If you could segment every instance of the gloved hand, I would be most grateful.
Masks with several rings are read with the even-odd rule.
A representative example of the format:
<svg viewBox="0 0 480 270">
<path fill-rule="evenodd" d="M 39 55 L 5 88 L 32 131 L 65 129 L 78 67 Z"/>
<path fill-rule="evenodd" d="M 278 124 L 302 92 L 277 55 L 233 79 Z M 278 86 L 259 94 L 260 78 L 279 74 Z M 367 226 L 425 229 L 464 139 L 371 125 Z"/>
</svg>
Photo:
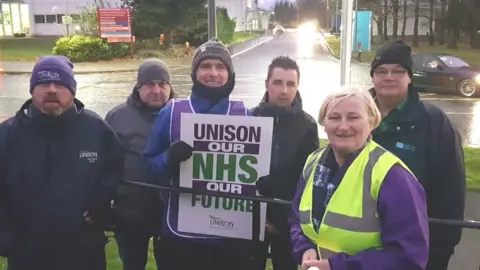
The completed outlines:
<svg viewBox="0 0 480 270">
<path fill-rule="evenodd" d="M 273 197 L 273 187 L 270 185 L 274 184 L 272 182 L 272 178 L 270 175 L 266 175 L 261 177 L 255 182 L 256 188 L 261 195 L 264 196 L 269 197 Z"/>
<path fill-rule="evenodd" d="M 170 160 L 171 164 L 173 164 L 178 165 L 180 162 L 185 161 L 191 157 L 193 151 L 193 147 L 183 141 L 177 141 L 170 146 L 169 151 Z"/>
</svg>

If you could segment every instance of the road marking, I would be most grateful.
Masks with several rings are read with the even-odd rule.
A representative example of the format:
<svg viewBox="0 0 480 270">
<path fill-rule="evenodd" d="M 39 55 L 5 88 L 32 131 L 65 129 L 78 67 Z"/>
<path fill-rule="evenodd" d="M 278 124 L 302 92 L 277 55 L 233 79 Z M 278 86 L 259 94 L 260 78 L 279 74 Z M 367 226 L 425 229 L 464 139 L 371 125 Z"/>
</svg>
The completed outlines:
<svg viewBox="0 0 480 270">
<path fill-rule="evenodd" d="M 273 39 L 273 37 L 269 37 L 269 39 L 263 41 L 255 45 L 250 47 L 235 54 L 231 56 L 233 58 L 250 50 L 256 47 L 269 41 Z"/>
<path fill-rule="evenodd" d="M 458 112 L 445 112 L 446 114 L 459 115 L 473 115 L 472 113 Z"/>
</svg>

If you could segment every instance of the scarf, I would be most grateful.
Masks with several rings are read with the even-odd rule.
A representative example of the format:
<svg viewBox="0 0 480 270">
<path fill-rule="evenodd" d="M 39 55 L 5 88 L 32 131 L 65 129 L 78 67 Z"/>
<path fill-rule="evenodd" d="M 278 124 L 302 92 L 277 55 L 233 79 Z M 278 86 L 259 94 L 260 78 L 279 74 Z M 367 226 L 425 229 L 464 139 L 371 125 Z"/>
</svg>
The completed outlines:
<svg viewBox="0 0 480 270">
<path fill-rule="evenodd" d="M 360 148 L 360 149 L 350 155 L 341 167 L 338 166 L 332 147 L 328 145 L 323 152 L 317 165 L 314 172 L 312 207 L 312 217 L 314 228 L 318 232 L 321 223 L 327 207 L 330 201 L 345 175 L 348 169 L 358 155 L 364 148 L 368 141 Z"/>
</svg>

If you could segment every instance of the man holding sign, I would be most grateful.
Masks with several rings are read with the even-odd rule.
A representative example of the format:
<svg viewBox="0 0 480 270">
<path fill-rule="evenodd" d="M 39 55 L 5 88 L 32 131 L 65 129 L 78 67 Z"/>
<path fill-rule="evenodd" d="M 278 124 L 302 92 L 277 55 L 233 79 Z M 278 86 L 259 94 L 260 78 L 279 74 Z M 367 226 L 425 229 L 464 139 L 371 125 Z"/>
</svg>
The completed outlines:
<svg viewBox="0 0 480 270">
<path fill-rule="evenodd" d="M 145 157 L 150 173 L 163 185 L 180 186 L 180 164 L 188 160 L 187 164 L 202 162 L 202 166 L 211 161 L 212 157 L 206 154 L 204 161 L 192 156 L 193 152 L 199 149 L 198 143 L 203 144 L 199 138 L 195 144 L 192 139 L 188 143 L 182 140 L 185 123 L 181 123 L 186 114 L 205 115 L 214 115 L 245 116 L 249 115 L 248 110 L 241 101 L 230 101 L 229 96 L 233 90 L 235 82 L 235 75 L 230 54 L 220 41 L 213 39 L 204 44 L 197 49 L 192 64 L 192 93 L 188 99 L 170 102 L 161 110 L 152 130 L 149 142 L 145 151 Z M 236 269 L 240 270 L 249 269 L 250 259 L 248 246 L 240 240 L 202 234 L 192 233 L 180 228 L 180 210 L 182 198 L 190 196 L 190 203 L 219 205 L 218 197 L 210 197 L 210 202 L 205 199 L 194 200 L 198 196 L 172 193 L 165 193 L 163 197 L 166 205 L 163 230 L 161 238 L 163 242 L 160 252 L 165 269 L 169 270 L 184 269 Z M 193 216 L 187 221 L 195 226 L 199 221 Z M 218 225 L 231 226 L 229 222 L 217 219 Z M 201 172 L 203 179 L 208 178 L 208 173 L 205 169 Z M 188 165 L 182 164 L 182 171 L 186 171 Z M 222 130 L 224 137 L 228 134 L 228 130 Z M 190 169 L 190 179 L 194 178 Z M 242 205 L 232 205 L 240 209 Z M 193 125 L 189 133 L 194 132 Z M 230 121 L 234 123 L 237 119 Z M 200 130 L 196 131 L 201 134 Z"/>
</svg>

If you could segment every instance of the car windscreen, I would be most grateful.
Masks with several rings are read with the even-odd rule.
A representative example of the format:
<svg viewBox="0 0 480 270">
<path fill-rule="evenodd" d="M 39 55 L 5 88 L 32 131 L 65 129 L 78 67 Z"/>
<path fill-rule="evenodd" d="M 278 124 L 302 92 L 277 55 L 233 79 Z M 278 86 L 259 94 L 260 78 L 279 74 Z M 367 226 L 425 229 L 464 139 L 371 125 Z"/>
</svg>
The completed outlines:
<svg viewBox="0 0 480 270">
<path fill-rule="evenodd" d="M 470 65 L 461 59 L 457 57 L 453 56 L 445 55 L 441 55 L 443 56 L 439 56 L 443 63 L 449 67 L 470 67 Z"/>
</svg>

